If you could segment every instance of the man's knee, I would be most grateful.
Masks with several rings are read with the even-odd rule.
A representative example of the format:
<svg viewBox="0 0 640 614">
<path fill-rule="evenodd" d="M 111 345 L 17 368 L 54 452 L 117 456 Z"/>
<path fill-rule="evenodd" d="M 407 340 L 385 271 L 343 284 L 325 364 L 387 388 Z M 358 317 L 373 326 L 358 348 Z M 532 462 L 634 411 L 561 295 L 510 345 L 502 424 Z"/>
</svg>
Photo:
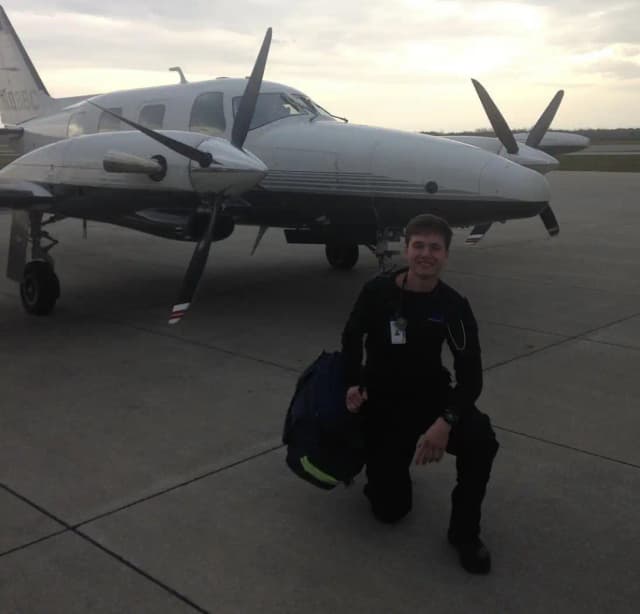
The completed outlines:
<svg viewBox="0 0 640 614">
<path fill-rule="evenodd" d="M 370 502 L 372 511 L 375 517 L 381 522 L 388 524 L 393 524 L 399 522 L 408 514 L 412 507 L 412 494 L 411 483 L 402 487 L 398 484 L 385 486 L 369 482 L 365 487 L 364 492 Z"/>
<path fill-rule="evenodd" d="M 450 442 L 449 451 L 457 455 L 467 453 L 487 458 L 493 459 L 497 453 L 500 446 L 493 429 L 489 417 L 475 408 L 468 415 L 464 417 L 452 432 Z"/>
</svg>

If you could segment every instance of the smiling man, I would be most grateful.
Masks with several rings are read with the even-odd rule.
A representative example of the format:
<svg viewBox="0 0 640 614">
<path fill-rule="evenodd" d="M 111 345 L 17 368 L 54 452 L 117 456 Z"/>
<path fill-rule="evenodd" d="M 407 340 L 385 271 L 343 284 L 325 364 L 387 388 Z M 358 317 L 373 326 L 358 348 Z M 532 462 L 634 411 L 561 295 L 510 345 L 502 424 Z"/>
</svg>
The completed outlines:
<svg viewBox="0 0 640 614">
<path fill-rule="evenodd" d="M 343 332 L 342 341 L 347 367 L 347 409 L 352 412 L 363 412 L 366 445 L 367 481 L 365 491 L 375 516 L 382 522 L 393 523 L 404 517 L 412 507 L 412 483 L 409 469 L 413 459 L 417 465 L 440 461 L 445 451 L 456 455 L 457 483 L 452 494 L 452 508 L 448 532 L 448 540 L 458 551 L 462 566 L 471 573 L 489 573 L 491 566 L 490 552 L 479 538 L 481 507 L 498 445 L 488 417 L 476 408 L 475 403 L 482 389 L 482 367 L 477 324 L 467 300 L 439 278 L 447 262 L 452 232 L 445 220 L 432 215 L 419 215 L 408 223 L 405 233 L 407 268 L 379 276 L 367 283 L 361 291 Z M 440 358 L 445 340 L 454 358 L 455 386 Z M 363 339 L 366 350 L 366 361 L 363 369 Z"/>
</svg>

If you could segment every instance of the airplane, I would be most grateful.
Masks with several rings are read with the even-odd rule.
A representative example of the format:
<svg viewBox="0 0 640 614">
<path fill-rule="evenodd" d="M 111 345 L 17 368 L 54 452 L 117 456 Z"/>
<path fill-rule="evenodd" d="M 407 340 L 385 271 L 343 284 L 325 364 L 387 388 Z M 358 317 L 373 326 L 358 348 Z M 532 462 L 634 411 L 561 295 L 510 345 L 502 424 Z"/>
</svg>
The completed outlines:
<svg viewBox="0 0 640 614">
<path fill-rule="evenodd" d="M 45 228 L 66 217 L 109 223 L 172 239 L 198 242 L 169 322 L 178 323 L 190 304 L 209 254 L 210 242 L 228 238 L 239 223 L 259 228 L 253 252 L 269 227 L 282 228 L 288 243 L 323 244 L 329 265 L 346 271 L 357 263 L 360 245 L 370 248 L 384 267 L 391 254 L 388 243 L 399 239 L 409 218 L 426 211 L 444 217 L 452 226 L 467 227 L 539 215 L 551 236 L 558 233 L 558 224 L 551 209 L 549 184 L 541 174 L 487 151 L 448 139 L 348 123 L 334 116 L 301 91 L 286 85 L 261 80 L 260 57 L 266 59 L 266 38 L 250 80 L 222 78 L 207 81 L 121 91 L 83 98 L 67 106 L 50 96 L 7 17 L 0 6 L 0 113 L 6 127 L 0 132 L 21 156 L 0 171 L 0 206 L 13 209 L 7 276 L 20 284 L 22 305 L 28 313 L 43 315 L 52 312 L 61 288 L 50 252 L 57 242 Z M 31 244 L 31 261 L 27 261 L 27 246 Z"/>
</svg>

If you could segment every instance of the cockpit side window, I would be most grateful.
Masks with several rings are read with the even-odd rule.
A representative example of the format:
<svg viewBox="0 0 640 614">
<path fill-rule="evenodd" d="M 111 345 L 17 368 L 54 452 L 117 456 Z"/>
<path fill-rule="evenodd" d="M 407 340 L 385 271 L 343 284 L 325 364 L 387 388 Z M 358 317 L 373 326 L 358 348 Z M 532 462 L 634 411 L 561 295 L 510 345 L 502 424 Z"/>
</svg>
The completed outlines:
<svg viewBox="0 0 640 614">
<path fill-rule="evenodd" d="M 103 111 L 100 116 L 98 124 L 98 132 L 112 132 L 126 129 L 122 122 L 111 115 Z M 119 108 L 109 108 L 110 111 L 118 115 L 122 116 L 122 108 L 118 107 Z"/>
<path fill-rule="evenodd" d="M 78 112 L 71 115 L 69 121 L 67 131 L 67 135 L 69 138 L 82 135 L 87 132 L 85 127 L 86 121 L 86 114 L 83 110 L 82 112 Z"/>
<path fill-rule="evenodd" d="M 226 124 L 223 105 L 223 94 L 220 92 L 208 92 L 199 95 L 194 102 L 191 113 L 189 128 L 192 131 L 214 136 L 219 136 L 223 134 L 226 128 Z"/>
<path fill-rule="evenodd" d="M 259 95 L 256 104 L 255 110 L 251 124 L 250 130 L 287 117 L 308 114 L 308 109 L 300 102 L 283 93 L 265 93 Z M 233 102 L 233 108 L 234 118 L 237 113 L 240 103 L 241 97 L 234 97 Z"/>
<path fill-rule="evenodd" d="M 162 129 L 165 112 L 165 104 L 151 104 L 143 107 L 140 112 L 138 122 L 139 123 L 148 128 L 156 130 L 158 129 Z"/>
</svg>

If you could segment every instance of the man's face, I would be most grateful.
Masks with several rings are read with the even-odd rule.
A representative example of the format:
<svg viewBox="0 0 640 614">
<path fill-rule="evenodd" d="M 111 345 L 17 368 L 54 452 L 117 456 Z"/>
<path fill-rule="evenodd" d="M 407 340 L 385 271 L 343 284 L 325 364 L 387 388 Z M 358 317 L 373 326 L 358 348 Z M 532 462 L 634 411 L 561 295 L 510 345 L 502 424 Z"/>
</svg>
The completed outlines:
<svg viewBox="0 0 640 614">
<path fill-rule="evenodd" d="M 417 277 L 425 280 L 438 278 L 448 259 L 448 252 L 445 246 L 445 240 L 440 234 L 434 233 L 416 234 L 412 235 L 408 244 L 405 249 L 405 253 L 410 271 Z"/>
</svg>

